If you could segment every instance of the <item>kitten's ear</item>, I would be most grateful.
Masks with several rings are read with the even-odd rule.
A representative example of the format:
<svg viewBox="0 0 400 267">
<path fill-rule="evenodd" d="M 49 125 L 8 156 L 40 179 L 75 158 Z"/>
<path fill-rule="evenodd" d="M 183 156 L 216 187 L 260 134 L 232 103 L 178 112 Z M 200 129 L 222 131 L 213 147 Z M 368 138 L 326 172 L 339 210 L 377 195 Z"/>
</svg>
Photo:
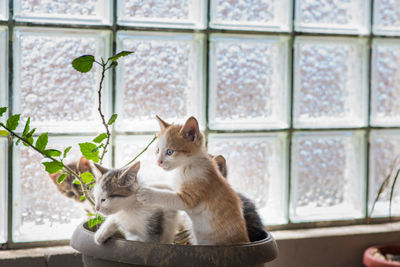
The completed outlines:
<svg viewBox="0 0 400 267">
<path fill-rule="evenodd" d="M 192 142 L 197 139 L 200 135 L 200 132 L 198 123 L 196 119 L 192 116 L 186 121 L 180 132 L 180 133 L 183 137 L 185 139 L 191 142 Z"/>
<path fill-rule="evenodd" d="M 85 158 L 86 157 L 82 156 L 79 161 L 77 165 L 77 169 L 78 169 L 80 173 L 88 172 L 91 171 L 92 168 L 91 167 L 90 161 Z"/>
<path fill-rule="evenodd" d="M 163 130 L 169 127 L 171 125 L 169 124 L 163 120 L 157 115 L 156 114 L 156 118 L 159 124 L 160 128 L 160 130 Z"/>
<path fill-rule="evenodd" d="M 108 169 L 96 163 L 94 163 L 95 167 L 99 170 L 102 175 L 103 175 L 110 170 L 108 170 Z"/>
<path fill-rule="evenodd" d="M 215 156 L 213 159 L 217 164 L 219 170 L 222 175 L 226 178 L 227 176 L 226 159 L 221 155 L 217 155 L 219 156 Z"/>
<path fill-rule="evenodd" d="M 56 184 L 57 184 L 57 182 L 59 175 L 58 173 L 53 173 L 55 174 L 49 174 L 50 177 L 52 181 Z"/>
<path fill-rule="evenodd" d="M 124 170 L 122 174 L 119 177 L 117 182 L 119 186 L 120 186 L 124 187 L 132 185 L 133 183 L 137 181 L 137 175 L 140 168 L 140 161 L 130 166 Z"/>
</svg>

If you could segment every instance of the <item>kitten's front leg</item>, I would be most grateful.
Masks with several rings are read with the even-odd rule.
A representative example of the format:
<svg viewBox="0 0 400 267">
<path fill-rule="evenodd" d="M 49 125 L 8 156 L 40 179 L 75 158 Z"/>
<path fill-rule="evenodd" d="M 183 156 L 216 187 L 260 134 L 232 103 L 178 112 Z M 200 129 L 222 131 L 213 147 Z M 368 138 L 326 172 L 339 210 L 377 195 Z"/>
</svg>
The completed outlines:
<svg viewBox="0 0 400 267">
<path fill-rule="evenodd" d="M 176 192 L 170 190 L 166 190 L 146 187 L 142 187 L 138 193 L 138 200 L 147 206 L 156 206 L 168 209 L 177 210 L 185 210 L 187 209 L 183 202 Z"/>
<path fill-rule="evenodd" d="M 103 223 L 100 227 L 96 232 L 94 236 L 94 240 L 96 244 L 100 245 L 102 244 L 109 238 L 113 235 L 114 235 L 117 230 L 118 230 L 118 226 L 114 221 L 112 217 L 108 217 Z"/>
</svg>

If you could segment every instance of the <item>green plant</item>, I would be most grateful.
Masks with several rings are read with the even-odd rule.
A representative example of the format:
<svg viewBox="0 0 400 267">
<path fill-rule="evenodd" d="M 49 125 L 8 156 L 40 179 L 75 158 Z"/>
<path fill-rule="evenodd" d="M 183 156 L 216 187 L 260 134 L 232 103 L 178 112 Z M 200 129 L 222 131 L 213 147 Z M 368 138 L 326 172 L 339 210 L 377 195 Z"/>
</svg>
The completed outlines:
<svg viewBox="0 0 400 267">
<path fill-rule="evenodd" d="M 81 201 L 86 199 L 94 206 L 95 203 L 89 192 L 96 182 L 91 172 L 77 173 L 63 162 L 73 146 L 68 146 L 64 151 L 48 148 L 48 133 L 43 133 L 37 137 L 35 135 L 36 128 L 31 129 L 30 125 L 31 119 L 29 116 L 26 122 L 22 133 L 16 133 L 20 120 L 20 114 L 14 114 L 9 117 L 5 124 L 0 121 L 0 127 L 5 130 L 0 130 L 0 136 L 6 136 L 17 139 L 16 145 L 22 144 L 34 150 L 39 153 L 45 158 L 42 163 L 49 174 L 62 173 L 59 177 L 57 182 L 62 183 L 68 174 L 74 177 L 74 183 L 81 185 L 83 195 Z M 92 69 L 94 64 L 98 64 L 102 68 L 99 86 L 97 91 L 98 99 L 98 112 L 105 130 L 89 142 L 79 143 L 80 151 L 85 158 L 101 165 L 110 143 L 111 133 L 109 127 L 117 120 L 118 114 L 113 114 L 107 121 L 102 110 L 102 90 L 106 71 L 117 66 L 119 58 L 127 56 L 134 52 L 128 51 L 123 51 L 105 60 L 97 61 L 93 55 L 84 55 L 77 58 L 72 61 L 73 68 L 79 72 L 86 73 Z M 104 218 L 98 214 L 87 213 L 91 218 L 88 225 L 92 227 L 102 222 Z M 146 151 L 151 144 L 155 141 L 156 137 L 154 137 L 147 146 L 126 165 L 128 165 L 136 160 L 142 154 Z M 0 107 L 0 119 L 7 111 L 7 107 Z"/>
</svg>

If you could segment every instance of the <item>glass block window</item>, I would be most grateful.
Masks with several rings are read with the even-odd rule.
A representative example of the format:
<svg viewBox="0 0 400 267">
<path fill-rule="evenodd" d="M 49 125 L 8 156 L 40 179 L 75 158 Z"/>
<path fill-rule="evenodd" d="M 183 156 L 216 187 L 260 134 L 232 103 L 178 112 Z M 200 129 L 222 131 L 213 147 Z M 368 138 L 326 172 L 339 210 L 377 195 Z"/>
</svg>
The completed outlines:
<svg viewBox="0 0 400 267">
<path fill-rule="evenodd" d="M 373 3 L 374 3 L 373 26 L 373 34 L 392 35 L 400 35 L 400 2 L 395 0 L 374 0 Z"/>
<path fill-rule="evenodd" d="M 209 135 L 208 151 L 214 156 L 223 155 L 227 162 L 228 180 L 235 190 L 253 201 L 258 209 L 265 224 L 269 225 L 274 224 L 282 224 L 287 222 L 286 213 L 286 196 L 284 193 L 287 186 L 286 146 L 287 146 L 285 134 L 271 134 L 267 135 L 255 134 L 218 134 Z"/>
<path fill-rule="evenodd" d="M 227 29 L 259 30 L 260 31 L 290 31 L 292 23 L 291 18 L 292 11 L 291 10 L 291 0 L 267 0 L 245 1 L 212 0 L 211 0 L 210 17 L 210 25 L 212 28 Z"/>
<path fill-rule="evenodd" d="M 269 37 L 217 34 L 219 35 L 211 35 L 210 76 L 209 114 L 210 128 L 215 129 L 255 129 L 284 128 L 288 126 L 288 104 L 289 100 L 288 71 L 288 37 Z"/>
<path fill-rule="evenodd" d="M 47 0 L 41 1 L 19 0 L 14 0 L 14 20 L 19 21 L 47 23 L 78 24 L 87 24 L 110 25 L 111 23 L 112 7 L 112 0 L 72 0 L 68 1 L 60 0 Z"/>
<path fill-rule="evenodd" d="M 118 118 L 112 128 L 113 138 L 104 166 L 109 167 L 122 167 L 132 159 L 150 142 L 159 127 L 155 118 L 156 113 L 168 122 L 183 123 L 190 115 L 197 118 L 204 133 L 209 153 L 222 155 L 227 159 L 228 181 L 236 191 L 253 200 L 268 229 L 275 229 L 329 226 L 367 222 L 378 188 L 388 173 L 393 162 L 400 164 L 400 49 L 400 4 L 394 0 L 166 0 L 80 0 L 64 1 L 0 0 L 0 106 L 9 106 L 11 113 L 21 113 L 21 124 L 30 116 L 39 133 L 49 131 L 50 143 L 56 148 L 87 141 L 103 131 L 97 110 L 97 88 L 100 77 L 98 65 L 89 73 L 82 74 L 72 70 L 71 61 L 80 55 L 89 54 L 105 58 L 124 50 L 135 51 L 130 55 L 120 59 L 117 67 L 105 76 L 102 102 L 106 118 L 117 112 Z M 20 242 L 28 243 L 23 246 L 49 245 L 49 240 L 68 239 L 76 224 L 83 220 L 82 205 L 63 197 L 43 169 L 40 156 L 23 146 L 14 146 L 8 138 L 0 137 L 0 189 L 0 199 L 14 199 L 10 204 L 0 200 L 0 241 L 5 246 L 18 247 Z M 167 184 L 173 186 L 171 174 L 157 167 L 153 144 L 141 157 L 140 179 L 150 184 Z M 372 220 L 388 222 L 388 191 L 376 204 Z M 394 196 L 393 215 L 400 215 L 400 193 L 397 189 Z M 77 161 L 80 156 L 76 145 L 69 161 Z M 7 224 L 8 209 L 12 212 L 12 222 Z"/>
<path fill-rule="evenodd" d="M 295 27 L 296 31 L 311 32 L 333 33 L 354 34 L 369 34 L 370 14 L 370 1 L 358 0 L 334 0 L 330 1 L 322 0 L 295 0 L 296 6 L 296 11 Z"/>
<path fill-rule="evenodd" d="M 400 126 L 400 46 L 398 39 L 375 39 L 373 43 L 372 54 L 371 97 L 371 124 L 378 126 Z"/>
<path fill-rule="evenodd" d="M 368 93 L 367 84 L 367 76 L 366 57 L 367 53 L 366 44 L 366 39 L 321 37 L 316 38 L 310 37 L 299 37 L 295 39 L 294 78 L 294 123 L 295 127 L 306 127 L 315 128 L 324 127 L 328 128 L 333 127 L 356 127 L 365 126 L 367 122 L 367 97 Z"/>
<path fill-rule="evenodd" d="M 400 161 L 400 130 L 376 130 L 371 133 L 370 140 L 370 168 L 369 197 L 369 210 L 371 210 L 378 191 L 383 181 L 390 175 L 389 185 L 391 185 L 395 176 L 397 170 L 392 167 L 398 168 Z M 390 187 L 388 185 L 388 189 L 383 192 L 380 197 L 374 208 L 374 212 L 372 215 L 375 217 L 384 217 L 389 216 L 389 209 Z M 392 216 L 396 216 L 400 215 L 400 191 L 398 185 L 394 190 L 392 206 Z M 394 170 L 394 173 L 390 172 Z"/>
<path fill-rule="evenodd" d="M 64 132 L 88 132 L 103 129 L 97 113 L 97 88 L 101 69 L 84 74 L 80 73 L 73 69 L 71 62 L 77 55 L 92 54 L 98 57 L 107 57 L 109 53 L 109 33 L 105 31 L 64 30 L 60 29 L 53 30 L 40 28 L 16 28 L 14 36 L 14 67 L 16 71 L 14 77 L 14 113 L 21 113 L 24 120 L 31 116 L 34 127 L 41 131 Z M 104 102 L 105 112 L 109 114 L 110 102 L 110 80 L 106 79 L 104 93 Z M 81 108 L 86 106 L 89 108 Z"/>
<path fill-rule="evenodd" d="M 5 243 L 7 240 L 7 187 L 8 167 L 7 154 L 7 138 L 0 138 L 0 200 L 1 198 L 0 205 L 0 243 Z"/>
<path fill-rule="evenodd" d="M 8 54 L 7 52 L 8 48 L 7 43 L 8 45 L 8 31 L 6 27 L 4 27 L 0 26 L 0 80 L 3 82 L 0 82 L 0 106 L 6 106 L 8 102 L 7 99 L 8 93 L 8 77 L 7 72 L 8 74 L 8 67 L 7 69 L 8 63 Z"/>
<path fill-rule="evenodd" d="M 8 20 L 9 11 L 8 8 L 8 1 L 6 0 L 0 0 L 0 20 Z"/>
<path fill-rule="evenodd" d="M 204 73 L 203 52 L 204 44 L 202 35 L 192 34 L 174 34 L 131 32 L 118 32 L 118 50 L 127 50 L 136 51 L 133 55 L 125 59 L 119 69 L 116 104 L 117 111 L 120 115 L 116 128 L 121 131 L 155 131 L 159 129 L 158 123 L 155 119 L 155 113 L 166 120 L 181 123 L 188 117 L 192 115 L 198 117 L 204 128 Z"/>
<path fill-rule="evenodd" d="M 291 203 L 290 216 L 293 221 L 306 221 L 361 218 L 364 214 L 364 209 L 365 171 L 363 158 L 364 156 L 364 146 L 363 133 L 359 132 L 314 132 L 310 133 L 295 133 L 292 145 Z"/>
<path fill-rule="evenodd" d="M 170 1 L 154 0 L 147 1 L 139 0 L 122 0 L 118 2 L 118 24 L 123 25 L 135 26 L 156 27 L 200 29 L 204 29 L 206 25 L 206 16 L 205 12 L 207 9 L 207 0 L 174 0 Z"/>
</svg>

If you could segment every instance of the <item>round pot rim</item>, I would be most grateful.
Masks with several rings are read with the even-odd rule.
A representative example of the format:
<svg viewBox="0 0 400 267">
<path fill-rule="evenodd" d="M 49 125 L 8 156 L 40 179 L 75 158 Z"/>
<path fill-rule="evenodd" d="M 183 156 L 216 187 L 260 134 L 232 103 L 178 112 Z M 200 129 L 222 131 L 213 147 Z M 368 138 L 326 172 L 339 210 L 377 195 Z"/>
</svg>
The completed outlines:
<svg viewBox="0 0 400 267">
<path fill-rule="evenodd" d="M 380 264 L 383 266 L 398 266 L 400 267 L 400 262 L 396 262 L 384 260 L 373 257 L 372 253 L 370 252 L 374 249 L 379 249 L 391 247 L 399 247 L 400 249 L 400 243 L 391 243 L 387 244 L 379 245 L 372 246 L 368 248 L 364 251 L 363 260 L 363 262 L 366 266 L 368 262 L 375 262 Z"/>
<path fill-rule="evenodd" d="M 183 266 L 185 262 L 191 266 L 207 266 L 204 264 L 213 263 L 208 266 L 238 266 L 260 264 L 274 260 L 278 255 L 278 248 L 275 241 L 271 235 L 267 231 L 267 237 L 259 241 L 246 244 L 213 246 L 205 245 L 182 245 L 164 244 L 124 240 L 126 239 L 111 238 L 101 245 L 97 245 L 94 241 L 94 232 L 86 229 L 87 223 L 81 223 L 74 231 L 71 241 L 71 246 L 83 254 L 105 260 L 131 264 L 154 266 Z"/>
</svg>

